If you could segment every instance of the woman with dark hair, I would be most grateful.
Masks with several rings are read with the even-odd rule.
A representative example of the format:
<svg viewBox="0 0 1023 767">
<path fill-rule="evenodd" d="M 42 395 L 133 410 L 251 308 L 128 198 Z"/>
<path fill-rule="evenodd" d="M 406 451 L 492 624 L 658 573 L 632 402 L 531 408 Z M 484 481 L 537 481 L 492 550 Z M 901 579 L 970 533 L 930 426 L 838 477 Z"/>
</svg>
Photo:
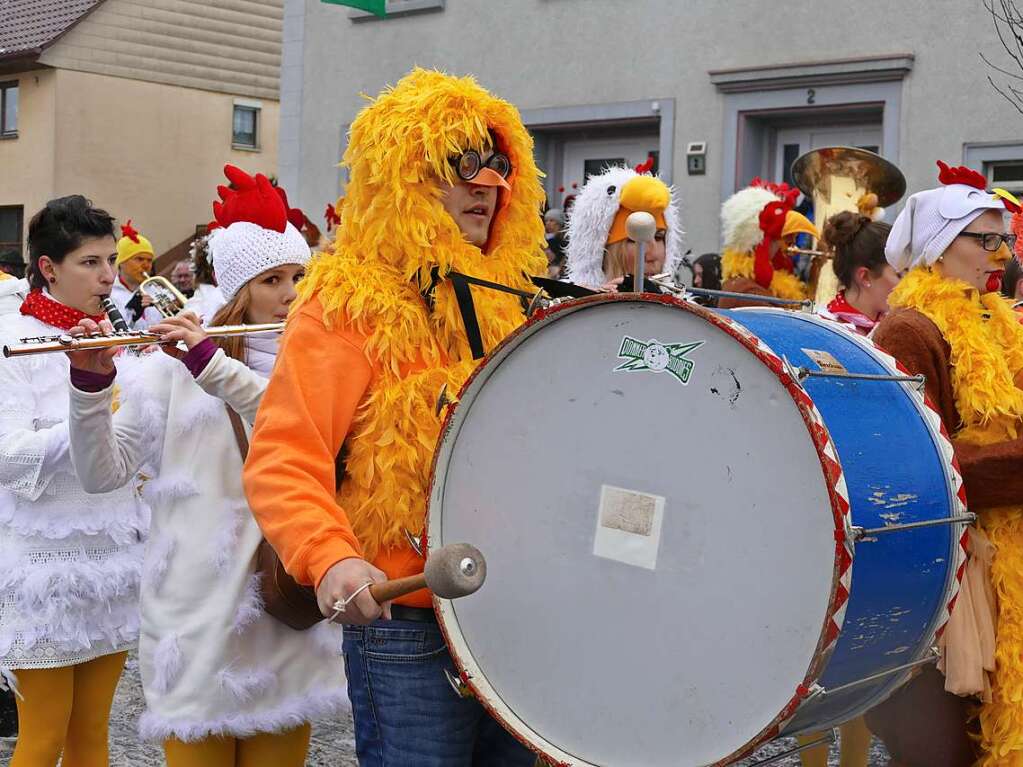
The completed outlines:
<svg viewBox="0 0 1023 767">
<path fill-rule="evenodd" d="M 828 305 L 825 315 L 851 326 L 861 335 L 868 335 L 888 310 L 888 297 L 899 281 L 899 275 L 885 258 L 885 246 L 892 226 L 854 212 L 845 211 L 837 214 L 828 219 L 824 227 L 823 238 L 825 244 L 834 254 L 833 268 L 842 289 Z"/>
<path fill-rule="evenodd" d="M 11 358 L 0 363 L 0 679 L 17 690 L 20 732 L 11 767 L 52 767 L 59 760 L 70 766 L 107 764 L 107 724 L 113 696 L 129 648 L 137 640 L 139 584 L 146 522 L 132 483 L 100 495 L 88 495 L 76 475 L 69 453 L 68 404 L 69 360 L 62 354 Z M 102 298 L 108 295 L 115 280 L 117 251 L 112 217 L 78 194 L 50 201 L 29 223 L 29 278 L 32 288 L 17 314 L 3 317 L 5 343 L 22 337 L 63 335 L 85 318 L 103 319 Z M 120 392 L 120 402 L 129 402 L 138 391 L 126 385 Z"/>
<path fill-rule="evenodd" d="M 721 290 L 721 259 L 718 253 L 705 253 L 695 260 L 692 265 L 693 281 L 693 287 L 709 290 Z"/>
</svg>

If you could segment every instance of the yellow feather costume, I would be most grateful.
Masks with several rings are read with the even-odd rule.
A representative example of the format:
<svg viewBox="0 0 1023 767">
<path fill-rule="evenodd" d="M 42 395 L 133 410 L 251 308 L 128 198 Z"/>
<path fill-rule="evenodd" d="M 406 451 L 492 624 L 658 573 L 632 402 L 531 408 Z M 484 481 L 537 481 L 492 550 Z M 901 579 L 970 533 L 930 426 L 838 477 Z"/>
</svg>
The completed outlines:
<svg viewBox="0 0 1023 767">
<path fill-rule="evenodd" d="M 416 69 L 366 107 L 353 122 L 344 162 L 351 172 L 333 251 L 315 256 L 299 289 L 298 306 L 316 296 L 322 306 L 327 325 L 343 324 L 368 337 L 365 349 L 377 371 L 346 441 L 346 476 L 337 500 L 347 513 L 367 557 L 371 562 L 381 548 L 404 544 L 404 530 L 421 531 L 424 521 L 431 463 L 440 425 L 433 408 L 443 383 L 456 392 L 475 367 L 452 286 L 446 279 L 436 287 L 432 312 L 419 291 L 429 285 L 431 269 L 452 270 L 529 291 L 529 275 L 545 273 L 544 228 L 539 213 L 544 197 L 533 155 L 533 143 L 515 107 L 483 90 L 473 79 Z M 512 162 L 511 192 L 503 191 L 484 251 L 468 242 L 441 203 L 441 184 L 458 180 L 449 159 L 468 149 L 489 149 L 494 141 Z M 477 287 L 472 290 L 485 348 L 490 350 L 525 319 L 518 297 Z"/>
<path fill-rule="evenodd" d="M 916 309 L 935 323 L 950 346 L 953 391 L 963 427 L 956 437 L 972 444 L 987 445 L 1018 438 L 1023 421 L 1023 393 L 1016 383 L 1023 380 L 1023 329 L 1018 316 L 998 293 L 980 294 L 961 283 L 943 278 L 922 266 L 909 273 L 889 297 L 890 306 Z M 996 634 L 996 668 L 992 683 L 992 700 L 980 708 L 982 767 L 1023 767 L 1023 505 L 982 510 L 978 523 L 996 549 L 990 572 L 998 602 Z"/>
<path fill-rule="evenodd" d="M 794 274 L 780 269 L 775 269 L 768 289 L 774 297 L 796 300 L 802 300 L 808 298 L 806 285 Z M 739 277 L 754 279 L 754 255 L 750 253 L 742 253 L 726 248 L 722 254 L 722 277 L 723 281 Z"/>
</svg>

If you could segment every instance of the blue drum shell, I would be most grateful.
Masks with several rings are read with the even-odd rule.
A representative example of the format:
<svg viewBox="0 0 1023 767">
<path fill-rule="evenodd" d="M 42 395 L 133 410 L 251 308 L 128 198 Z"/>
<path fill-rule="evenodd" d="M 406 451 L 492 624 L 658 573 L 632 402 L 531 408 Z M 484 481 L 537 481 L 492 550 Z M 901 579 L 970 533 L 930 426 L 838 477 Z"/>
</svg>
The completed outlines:
<svg viewBox="0 0 1023 767">
<path fill-rule="evenodd" d="M 942 439 L 924 415 L 922 401 L 901 382 L 809 377 L 803 383 L 828 428 L 844 472 L 854 525 L 866 529 L 954 517 L 958 510 L 952 471 L 937 440 Z M 961 526 L 939 525 L 879 535 L 856 543 L 851 588 L 842 630 L 832 655 L 818 683 L 827 690 L 851 684 L 921 658 L 928 652 L 956 583 L 955 571 Z M 774 309 L 749 308 L 719 312 L 751 331 L 794 367 L 820 370 L 805 350 L 827 352 L 850 373 L 889 375 L 893 372 L 877 352 L 836 324 L 808 314 Z M 791 733 L 832 726 L 856 716 L 882 701 L 908 674 L 896 673 L 806 702 L 785 731 Z M 778 519 L 781 524 L 798 524 L 798 520 Z"/>
</svg>

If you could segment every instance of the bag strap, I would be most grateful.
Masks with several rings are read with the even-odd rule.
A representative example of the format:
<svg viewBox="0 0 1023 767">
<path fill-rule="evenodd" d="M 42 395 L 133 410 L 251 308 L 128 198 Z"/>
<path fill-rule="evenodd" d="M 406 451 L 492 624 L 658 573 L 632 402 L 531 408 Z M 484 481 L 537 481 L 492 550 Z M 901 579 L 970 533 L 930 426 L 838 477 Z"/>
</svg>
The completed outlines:
<svg viewBox="0 0 1023 767">
<path fill-rule="evenodd" d="M 235 410 L 225 403 L 226 408 L 238 448 L 244 464 L 249 448 L 249 441 L 240 416 Z M 336 490 L 340 490 L 341 483 L 346 472 L 347 452 L 343 444 L 335 459 L 335 470 Z"/>
<path fill-rule="evenodd" d="M 240 416 L 231 406 L 225 403 L 225 406 L 229 417 L 234 435 L 243 463 L 246 459 L 249 448 L 249 442 Z"/>
</svg>

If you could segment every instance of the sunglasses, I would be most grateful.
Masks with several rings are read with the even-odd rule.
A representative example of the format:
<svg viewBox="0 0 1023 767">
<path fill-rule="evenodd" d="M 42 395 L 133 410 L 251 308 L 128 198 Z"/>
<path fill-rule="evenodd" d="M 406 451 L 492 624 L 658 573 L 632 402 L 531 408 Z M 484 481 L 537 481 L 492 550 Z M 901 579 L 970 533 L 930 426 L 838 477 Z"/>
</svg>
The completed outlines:
<svg viewBox="0 0 1023 767">
<path fill-rule="evenodd" d="M 489 168 L 506 180 L 512 172 L 512 165 L 508 156 L 502 153 L 494 153 L 485 163 L 478 151 L 470 149 L 457 156 L 449 158 L 460 179 L 468 182 L 476 178 L 484 168 Z"/>
<path fill-rule="evenodd" d="M 968 237 L 979 241 L 985 251 L 992 252 L 998 252 L 1003 242 L 1010 250 L 1014 249 L 1017 239 L 1017 234 L 987 233 L 962 232 L 958 235 L 964 237 Z"/>
</svg>

